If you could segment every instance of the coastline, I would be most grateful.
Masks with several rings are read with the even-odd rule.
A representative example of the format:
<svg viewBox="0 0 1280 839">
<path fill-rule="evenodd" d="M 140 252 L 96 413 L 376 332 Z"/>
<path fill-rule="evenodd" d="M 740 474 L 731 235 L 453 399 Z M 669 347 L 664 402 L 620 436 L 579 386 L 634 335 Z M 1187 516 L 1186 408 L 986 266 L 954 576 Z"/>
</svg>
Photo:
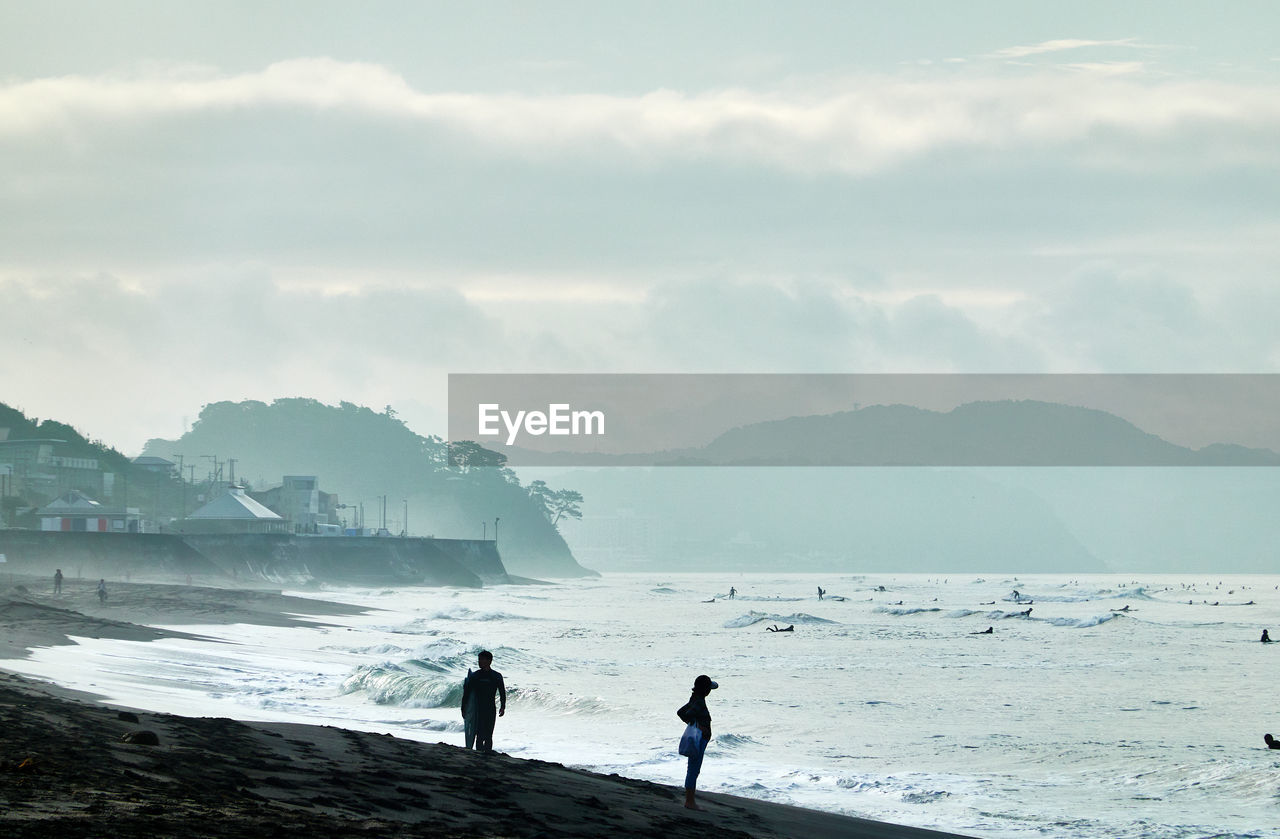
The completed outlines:
<svg viewBox="0 0 1280 839">
<path fill-rule="evenodd" d="M 148 639 L 175 633 L 93 614 L 92 590 L 73 589 L 69 580 L 63 599 L 12 589 L 0 596 L 0 625 L 8 642 L 0 650 L 0 823 L 7 836 L 162 836 L 259 837 L 263 835 L 490 837 L 707 837 L 922 839 L 957 836 L 716 793 L 700 793 L 701 813 L 682 809 L 680 788 L 499 754 L 485 755 L 442 743 L 431 744 L 325 726 L 193 718 L 135 710 L 136 723 L 91 696 L 3 671 L 3 659 L 23 656 L 34 646 L 72 642 L 67 635 Z M 132 583 L 113 586 L 114 613 L 131 601 L 148 606 L 129 610 L 129 616 L 166 624 L 227 622 L 312 623 L 309 618 L 363 611 L 343 604 L 286 596 L 270 591 Z M 142 729 L 156 733 L 158 746 L 124 742 L 121 738 Z"/>
</svg>

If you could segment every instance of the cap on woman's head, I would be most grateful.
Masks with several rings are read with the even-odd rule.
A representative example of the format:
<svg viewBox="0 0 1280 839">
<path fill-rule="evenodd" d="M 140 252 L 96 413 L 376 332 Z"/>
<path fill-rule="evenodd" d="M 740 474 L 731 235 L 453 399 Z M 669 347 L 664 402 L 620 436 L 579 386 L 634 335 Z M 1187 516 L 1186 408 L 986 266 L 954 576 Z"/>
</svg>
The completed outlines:
<svg viewBox="0 0 1280 839">
<path fill-rule="evenodd" d="M 705 690 L 713 690 L 718 688 L 718 683 L 712 680 L 707 675 L 703 674 L 698 676 L 695 680 L 694 685 L 694 690 L 704 689 Z"/>
</svg>

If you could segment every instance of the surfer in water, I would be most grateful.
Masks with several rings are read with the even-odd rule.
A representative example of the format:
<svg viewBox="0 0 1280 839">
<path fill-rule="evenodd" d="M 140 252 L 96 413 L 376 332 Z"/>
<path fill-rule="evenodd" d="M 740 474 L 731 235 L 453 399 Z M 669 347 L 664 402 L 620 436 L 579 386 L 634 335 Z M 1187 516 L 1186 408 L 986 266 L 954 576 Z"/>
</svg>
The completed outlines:
<svg viewBox="0 0 1280 839">
<path fill-rule="evenodd" d="M 977 631 L 970 634 L 993 634 L 993 627 L 989 626 L 986 630 Z"/>
<path fill-rule="evenodd" d="M 766 628 L 767 631 L 774 632 L 794 632 L 794 625 L 789 625 L 784 628 L 779 628 L 776 623 L 775 625 Z"/>
<path fill-rule="evenodd" d="M 1260 639 L 1261 643 L 1268 643 L 1273 642 L 1269 635 L 1269 630 L 1264 628 Z"/>
<path fill-rule="evenodd" d="M 1270 733 L 1264 734 L 1264 741 L 1269 749 L 1280 749 L 1280 740 L 1276 740 Z"/>
</svg>

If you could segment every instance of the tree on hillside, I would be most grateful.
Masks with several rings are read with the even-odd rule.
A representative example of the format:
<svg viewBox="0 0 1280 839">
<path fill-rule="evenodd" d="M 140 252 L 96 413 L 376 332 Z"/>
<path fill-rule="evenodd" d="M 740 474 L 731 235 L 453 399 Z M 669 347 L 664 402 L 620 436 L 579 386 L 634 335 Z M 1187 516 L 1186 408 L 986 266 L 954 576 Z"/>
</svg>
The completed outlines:
<svg viewBox="0 0 1280 839">
<path fill-rule="evenodd" d="M 466 474 L 475 469 L 491 468 L 496 469 L 502 469 L 505 465 L 507 459 L 505 455 L 485 449 L 475 442 L 466 441 L 448 443 L 449 458 L 450 466 Z"/>
<path fill-rule="evenodd" d="M 557 526 L 560 519 L 566 517 L 576 519 L 582 519 L 580 507 L 584 499 L 581 493 L 570 489 L 551 490 L 543 480 L 535 480 L 529 484 L 527 491 L 551 526 Z"/>
<path fill-rule="evenodd" d="M 557 527 L 559 520 L 563 517 L 578 519 L 582 518 L 580 507 L 583 501 L 583 495 L 575 490 L 564 489 L 555 492 L 552 497 L 551 511 L 554 515 L 551 524 Z"/>
</svg>

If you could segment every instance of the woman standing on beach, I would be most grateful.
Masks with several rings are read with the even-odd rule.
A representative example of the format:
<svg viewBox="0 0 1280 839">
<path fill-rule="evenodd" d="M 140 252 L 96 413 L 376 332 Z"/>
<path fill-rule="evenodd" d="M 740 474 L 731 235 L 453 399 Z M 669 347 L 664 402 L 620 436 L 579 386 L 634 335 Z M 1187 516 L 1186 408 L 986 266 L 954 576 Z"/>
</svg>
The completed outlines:
<svg viewBox="0 0 1280 839">
<path fill-rule="evenodd" d="M 689 702 L 677 712 L 679 717 L 688 724 L 696 725 L 702 734 L 702 738 L 688 754 L 688 765 L 685 783 L 685 807 L 694 810 L 700 809 L 695 802 L 696 781 L 700 772 L 704 754 L 711 737 L 711 716 L 706 704 L 706 698 L 711 690 L 718 689 L 718 684 L 704 674 L 698 676 L 695 680 Z"/>
</svg>

